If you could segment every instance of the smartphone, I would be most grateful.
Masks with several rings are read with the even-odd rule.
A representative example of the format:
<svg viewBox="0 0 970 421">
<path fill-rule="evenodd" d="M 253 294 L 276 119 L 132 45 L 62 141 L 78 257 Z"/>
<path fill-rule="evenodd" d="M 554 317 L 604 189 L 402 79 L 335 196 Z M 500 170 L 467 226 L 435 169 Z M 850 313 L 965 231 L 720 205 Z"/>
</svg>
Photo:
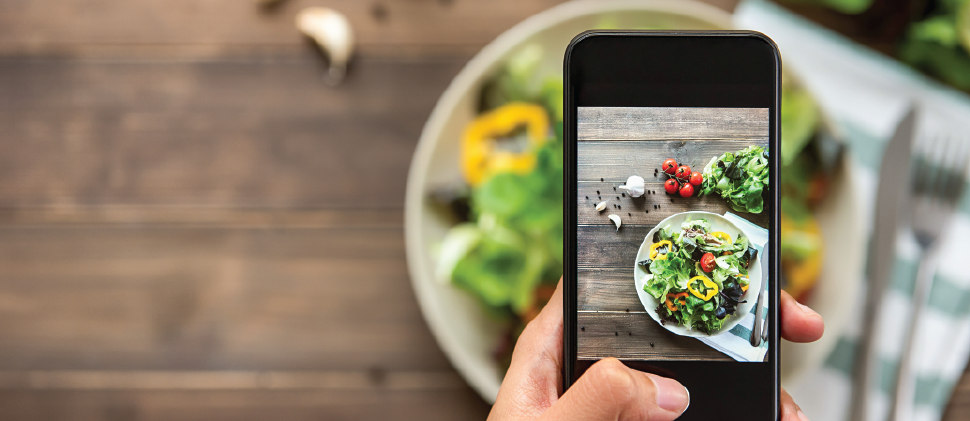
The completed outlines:
<svg viewBox="0 0 970 421">
<path fill-rule="evenodd" d="M 781 61 L 776 45 L 762 33 L 745 31 L 588 31 L 574 38 L 565 54 L 564 282 L 564 391 L 600 358 L 615 357 L 631 368 L 673 378 L 687 387 L 692 401 L 682 420 L 777 420 L 779 416 L 779 339 L 777 303 L 779 299 L 779 126 Z"/>
</svg>

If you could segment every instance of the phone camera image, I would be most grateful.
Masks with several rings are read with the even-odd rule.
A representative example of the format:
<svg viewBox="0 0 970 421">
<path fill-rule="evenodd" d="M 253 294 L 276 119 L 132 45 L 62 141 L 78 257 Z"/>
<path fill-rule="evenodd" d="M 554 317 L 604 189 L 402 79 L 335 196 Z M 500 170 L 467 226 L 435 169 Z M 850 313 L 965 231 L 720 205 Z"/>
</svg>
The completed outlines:
<svg viewBox="0 0 970 421">
<path fill-rule="evenodd" d="M 769 207 L 770 108 L 650 107 L 581 107 L 576 108 L 576 255 L 576 359 L 590 361 L 613 357 L 626 361 L 715 361 L 763 363 L 769 359 L 768 323 L 771 304 L 768 271 Z"/>
</svg>

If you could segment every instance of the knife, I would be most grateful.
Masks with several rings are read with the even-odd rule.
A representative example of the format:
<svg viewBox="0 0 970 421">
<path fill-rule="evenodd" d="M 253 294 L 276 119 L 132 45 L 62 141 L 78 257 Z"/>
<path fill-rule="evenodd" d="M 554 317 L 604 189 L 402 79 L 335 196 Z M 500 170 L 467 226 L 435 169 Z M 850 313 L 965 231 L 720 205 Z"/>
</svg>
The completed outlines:
<svg viewBox="0 0 970 421">
<path fill-rule="evenodd" d="M 891 266 L 887 261 L 895 258 L 896 234 L 905 214 L 902 210 L 904 199 L 909 190 L 910 163 L 917 113 L 916 108 L 912 107 L 897 126 L 894 134 L 886 147 L 880 167 L 873 229 L 867 264 L 867 279 L 866 302 L 859 345 L 856 351 L 851 420 L 866 420 L 867 398 L 877 366 L 876 331 L 874 324 L 877 316 L 881 312 L 882 297 L 891 274 Z"/>
<path fill-rule="evenodd" d="M 750 338 L 750 342 L 753 347 L 757 347 L 761 345 L 763 334 L 763 322 L 764 308 L 763 303 L 765 295 L 765 284 L 768 279 L 768 272 L 769 268 L 768 259 L 768 246 L 766 243 L 760 256 L 762 282 L 758 289 L 760 289 L 756 305 L 755 321 Z"/>
</svg>

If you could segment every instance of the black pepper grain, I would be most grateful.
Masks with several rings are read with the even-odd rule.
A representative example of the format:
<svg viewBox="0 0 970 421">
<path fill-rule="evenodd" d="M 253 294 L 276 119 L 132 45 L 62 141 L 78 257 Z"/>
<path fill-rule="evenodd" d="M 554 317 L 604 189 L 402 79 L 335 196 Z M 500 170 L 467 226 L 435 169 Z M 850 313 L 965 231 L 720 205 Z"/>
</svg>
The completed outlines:
<svg viewBox="0 0 970 421">
<path fill-rule="evenodd" d="M 625 193 L 621 193 L 622 198 L 623 197 L 626 197 Z"/>
<path fill-rule="evenodd" d="M 628 213 L 628 216 L 632 217 L 632 213 Z"/>
<path fill-rule="evenodd" d="M 615 332 L 615 336 L 618 336 L 618 332 Z"/>
<path fill-rule="evenodd" d="M 629 332 L 629 336 L 632 336 L 632 332 Z"/>
<path fill-rule="evenodd" d="M 600 196 L 600 191 L 599 190 L 596 191 L 598 196 L 599 194 Z"/>
<path fill-rule="evenodd" d="M 650 342 L 650 346 L 653 347 L 654 347 L 654 343 L 652 342 Z"/>
<path fill-rule="evenodd" d="M 619 205 L 617 205 L 617 209 L 621 209 L 623 208 Z"/>
<path fill-rule="evenodd" d="M 602 181 L 600 182 L 604 182 L 604 178 L 599 179 Z"/>
<path fill-rule="evenodd" d="M 581 331 L 585 331 L 585 327 L 581 327 Z"/>
</svg>

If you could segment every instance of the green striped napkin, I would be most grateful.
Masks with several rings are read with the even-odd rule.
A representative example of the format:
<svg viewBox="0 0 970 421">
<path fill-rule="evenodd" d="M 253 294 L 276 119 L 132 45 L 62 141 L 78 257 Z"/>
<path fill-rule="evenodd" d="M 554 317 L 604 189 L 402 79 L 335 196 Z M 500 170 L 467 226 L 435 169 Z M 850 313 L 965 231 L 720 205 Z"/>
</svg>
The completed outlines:
<svg viewBox="0 0 970 421">
<path fill-rule="evenodd" d="M 736 27 L 762 31 L 777 42 L 782 52 L 786 69 L 795 73 L 812 92 L 845 140 L 858 171 L 853 180 L 864 209 L 867 233 L 871 233 L 878 171 L 884 147 L 899 120 L 913 103 L 921 112 L 916 136 L 943 136 L 970 137 L 970 98 L 927 79 L 903 65 L 761 0 L 749 0 L 740 4 L 735 13 Z M 943 241 L 943 254 L 929 298 L 929 306 L 918 327 L 915 350 L 917 381 L 912 414 L 903 414 L 904 419 L 923 421 L 939 420 L 954 386 L 959 379 L 970 357 L 970 272 L 961 267 L 970 259 L 970 249 L 964 239 L 970 238 L 970 194 L 964 194 L 958 214 Z M 900 235 L 891 283 L 882 299 L 884 310 L 876 327 L 880 352 L 877 384 L 869 391 L 868 421 L 887 420 L 895 383 L 896 371 L 903 348 L 903 328 L 910 317 L 919 251 L 910 235 Z M 855 316 L 844 331 L 825 333 L 839 335 L 837 345 L 822 367 L 793 383 L 783 382 L 809 418 L 817 420 L 849 420 L 852 379 L 865 295 L 861 293 L 854 308 Z"/>
</svg>

